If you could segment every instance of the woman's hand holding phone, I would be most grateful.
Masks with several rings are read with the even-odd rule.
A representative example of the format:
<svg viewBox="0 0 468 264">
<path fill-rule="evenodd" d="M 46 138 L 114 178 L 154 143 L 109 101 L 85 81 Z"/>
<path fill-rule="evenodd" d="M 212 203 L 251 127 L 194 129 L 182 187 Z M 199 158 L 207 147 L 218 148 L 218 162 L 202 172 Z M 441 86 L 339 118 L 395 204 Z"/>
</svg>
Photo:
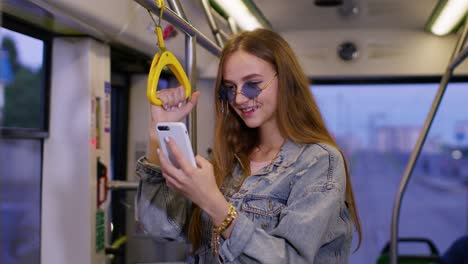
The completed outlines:
<svg viewBox="0 0 468 264">
<path fill-rule="evenodd" d="M 147 158 L 149 162 L 158 165 L 160 164 L 156 150 L 159 146 L 159 142 L 160 140 L 155 130 L 156 124 L 159 122 L 178 122 L 184 119 L 191 111 L 198 101 L 199 92 L 194 92 L 188 102 L 185 102 L 185 89 L 182 85 L 178 87 L 158 91 L 158 97 L 163 102 L 163 106 L 150 105 L 151 119 L 149 123 L 149 145 Z"/>
<path fill-rule="evenodd" d="M 159 148 L 160 146 L 159 141 L 165 139 L 159 139 L 155 130 L 157 122 L 178 122 L 184 119 L 191 111 L 198 101 L 199 93 L 197 92 L 193 93 L 188 103 L 184 100 L 185 90 L 181 85 L 180 87 L 158 91 L 158 96 L 163 102 L 163 106 L 157 106 L 151 105 L 150 136 L 150 141 L 148 155 L 148 161 L 161 167 L 164 177 L 169 188 L 176 190 L 196 204 L 209 215 L 213 222 L 219 225 L 223 220 L 229 208 L 229 204 L 224 197 L 217 185 L 212 164 L 201 156 L 197 155 L 195 159 L 197 166 L 193 166 L 183 155 L 175 143 L 169 138 L 167 144 L 180 164 L 180 168 L 174 167 L 168 159 Z"/>
<path fill-rule="evenodd" d="M 162 150 L 158 149 L 158 153 L 161 165 L 163 176 L 166 180 L 168 187 L 179 192 L 196 204 L 209 215 L 219 215 L 222 220 L 229 205 L 224 198 L 217 185 L 212 164 L 204 158 L 198 155 L 196 157 L 196 167 L 194 167 L 171 137 L 168 137 L 167 145 L 169 150 L 173 154 L 174 158 L 178 160 L 179 168 L 174 166 Z"/>
</svg>

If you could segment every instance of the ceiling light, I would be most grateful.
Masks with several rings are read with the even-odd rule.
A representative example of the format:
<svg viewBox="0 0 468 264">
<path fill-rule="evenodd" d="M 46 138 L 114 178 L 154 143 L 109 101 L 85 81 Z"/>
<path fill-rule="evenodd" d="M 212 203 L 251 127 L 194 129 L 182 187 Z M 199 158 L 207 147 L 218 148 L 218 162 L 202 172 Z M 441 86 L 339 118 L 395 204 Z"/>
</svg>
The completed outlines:
<svg viewBox="0 0 468 264">
<path fill-rule="evenodd" d="M 262 28 L 264 27 L 257 17 L 254 14 L 251 9 L 250 10 L 243 0 L 214 0 L 223 10 L 226 13 L 236 21 L 237 25 L 243 30 L 253 30 L 257 28 Z"/>
<path fill-rule="evenodd" d="M 436 35 L 442 36 L 456 31 L 467 14 L 468 8 L 468 0 L 439 0 L 439 2 L 436 6 L 428 22 L 427 29 L 431 32 Z"/>
</svg>

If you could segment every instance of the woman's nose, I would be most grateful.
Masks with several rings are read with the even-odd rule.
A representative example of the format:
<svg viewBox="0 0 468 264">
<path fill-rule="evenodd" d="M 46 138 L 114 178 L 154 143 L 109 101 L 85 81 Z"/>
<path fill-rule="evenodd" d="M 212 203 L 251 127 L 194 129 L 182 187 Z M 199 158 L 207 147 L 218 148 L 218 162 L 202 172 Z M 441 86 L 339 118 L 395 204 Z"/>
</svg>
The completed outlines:
<svg viewBox="0 0 468 264">
<path fill-rule="evenodd" d="M 242 92 L 241 88 L 237 88 L 236 92 L 234 99 L 235 104 L 242 104 L 250 100 L 250 98 L 246 97 Z"/>
</svg>

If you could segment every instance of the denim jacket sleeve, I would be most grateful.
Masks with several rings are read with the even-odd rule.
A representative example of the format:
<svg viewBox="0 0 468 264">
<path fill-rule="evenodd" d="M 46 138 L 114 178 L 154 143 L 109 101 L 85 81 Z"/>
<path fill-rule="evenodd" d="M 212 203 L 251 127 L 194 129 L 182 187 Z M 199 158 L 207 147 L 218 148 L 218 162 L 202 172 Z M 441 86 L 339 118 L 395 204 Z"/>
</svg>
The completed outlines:
<svg viewBox="0 0 468 264">
<path fill-rule="evenodd" d="M 189 217 L 191 205 L 190 201 L 167 187 L 165 180 L 162 176 L 161 170 L 156 166 L 147 162 L 146 158 L 143 157 L 138 160 L 136 168 L 136 173 L 140 178 L 139 185 L 135 199 L 135 215 L 136 221 L 143 225 L 144 231 L 158 240 L 169 240 L 186 241 L 184 229 Z"/>
<path fill-rule="evenodd" d="M 336 237 L 351 236 L 350 224 L 340 219 L 342 207 L 344 203 L 346 178 L 344 169 L 343 160 L 339 152 L 334 148 L 320 144 L 311 145 L 302 153 L 303 157 L 300 164 L 294 164 L 300 171 L 294 175 L 290 192 L 286 207 L 281 211 L 278 226 L 269 233 L 257 226 L 241 212 L 237 219 L 230 238 L 224 241 L 221 247 L 221 255 L 226 263 L 323 263 L 338 263 L 347 262 L 346 256 L 342 256 L 344 261 L 333 260 L 326 257 L 316 257 L 322 254 L 321 247 L 330 243 L 343 243 Z M 333 258 L 341 252 L 330 252 L 325 254 L 334 255 Z M 335 230 L 336 225 L 340 226 L 339 231 Z"/>
</svg>

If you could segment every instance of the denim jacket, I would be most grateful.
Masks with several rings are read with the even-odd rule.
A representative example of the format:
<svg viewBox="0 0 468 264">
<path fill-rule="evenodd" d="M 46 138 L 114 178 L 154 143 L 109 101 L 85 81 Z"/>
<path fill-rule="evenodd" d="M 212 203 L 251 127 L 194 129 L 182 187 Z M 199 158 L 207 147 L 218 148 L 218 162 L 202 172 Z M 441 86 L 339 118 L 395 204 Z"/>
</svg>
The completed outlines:
<svg viewBox="0 0 468 264">
<path fill-rule="evenodd" d="M 210 222 L 207 214 L 202 214 L 206 226 L 201 248 L 189 257 L 188 263 L 295 263 L 348 263 L 353 231 L 353 224 L 345 203 L 345 191 L 346 181 L 343 160 L 337 149 L 325 144 L 297 144 L 287 139 L 277 157 L 272 163 L 247 178 L 240 184 L 241 171 L 239 164 L 234 171 L 232 181 L 225 184 L 222 190 L 227 200 L 237 208 L 238 216 L 230 237 L 221 241 L 219 258 L 215 258 L 210 247 Z M 167 187 L 158 167 L 148 163 L 145 158 L 141 158 L 138 162 L 136 171 L 141 180 L 136 198 L 136 218 L 150 235 L 160 239 L 186 241 L 186 231 L 190 216 L 191 202 Z"/>
</svg>

